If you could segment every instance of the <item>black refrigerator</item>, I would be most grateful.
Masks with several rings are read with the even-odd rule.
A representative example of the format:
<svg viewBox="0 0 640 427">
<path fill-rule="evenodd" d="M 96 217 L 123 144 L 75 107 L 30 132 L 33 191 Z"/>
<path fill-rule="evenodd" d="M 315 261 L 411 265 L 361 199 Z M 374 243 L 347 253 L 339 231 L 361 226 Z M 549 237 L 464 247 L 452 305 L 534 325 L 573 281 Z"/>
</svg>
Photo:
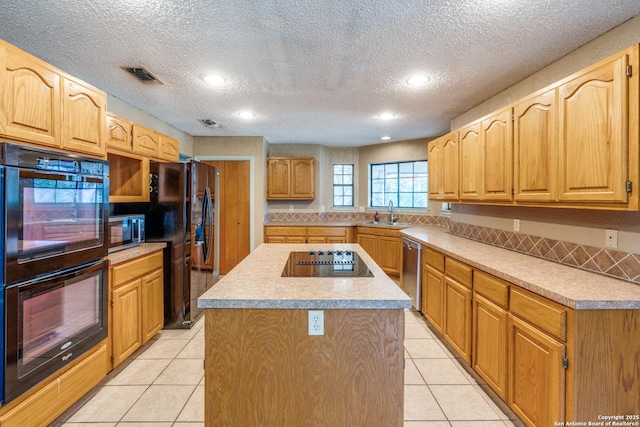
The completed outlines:
<svg viewBox="0 0 640 427">
<path fill-rule="evenodd" d="M 113 208 L 113 214 L 145 213 L 145 237 L 147 242 L 165 242 L 167 246 L 164 251 L 164 298 L 165 328 L 173 329 L 182 328 L 190 328 L 203 312 L 197 306 L 197 299 L 219 280 L 219 233 L 217 229 L 219 222 L 219 213 L 217 197 L 219 193 L 219 174 L 215 167 L 196 161 L 191 161 L 184 163 L 160 162 L 150 162 L 150 202 L 115 204 Z"/>
</svg>

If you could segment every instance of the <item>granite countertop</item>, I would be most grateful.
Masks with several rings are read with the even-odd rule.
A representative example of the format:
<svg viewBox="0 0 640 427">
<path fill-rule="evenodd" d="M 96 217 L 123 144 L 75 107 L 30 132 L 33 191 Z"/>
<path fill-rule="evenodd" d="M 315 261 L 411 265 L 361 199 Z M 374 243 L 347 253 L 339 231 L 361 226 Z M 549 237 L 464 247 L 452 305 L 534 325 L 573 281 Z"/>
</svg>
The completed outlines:
<svg viewBox="0 0 640 427">
<path fill-rule="evenodd" d="M 380 268 L 358 244 L 323 244 L 321 248 L 316 244 L 262 244 L 198 299 L 198 308 L 245 308 L 288 309 L 402 309 L 411 307 L 411 300 Z M 307 251 L 312 249 L 336 249 L 356 251 L 372 272 L 375 277 L 347 277 L 343 278 L 327 277 L 280 277 L 291 251 Z"/>
<path fill-rule="evenodd" d="M 160 250 L 164 249 L 166 247 L 166 243 L 161 242 L 155 243 L 143 243 L 139 245 L 134 247 L 113 252 L 108 255 L 108 259 L 111 265 L 115 265 L 124 262 L 129 261 L 135 258 Z"/>
<path fill-rule="evenodd" d="M 467 264 L 522 287 L 559 303 L 575 309 L 640 309 L 640 285 L 567 266 L 538 258 L 452 235 L 446 229 L 434 226 L 422 226 L 404 229 L 400 233 L 429 247 Z"/>
<path fill-rule="evenodd" d="M 403 222 L 391 224 L 387 222 L 383 221 L 375 223 L 371 221 L 303 221 L 270 221 L 263 224 L 267 227 L 273 226 L 290 227 L 296 226 L 313 227 L 350 227 L 361 226 L 374 227 L 400 229 L 410 227 L 413 225 Z"/>
</svg>

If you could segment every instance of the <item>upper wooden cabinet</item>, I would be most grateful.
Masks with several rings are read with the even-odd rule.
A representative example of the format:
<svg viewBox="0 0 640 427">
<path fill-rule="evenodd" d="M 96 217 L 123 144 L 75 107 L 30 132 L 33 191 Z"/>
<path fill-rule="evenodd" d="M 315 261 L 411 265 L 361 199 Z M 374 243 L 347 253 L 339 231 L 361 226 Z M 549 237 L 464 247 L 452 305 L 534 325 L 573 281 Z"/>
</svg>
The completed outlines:
<svg viewBox="0 0 640 427">
<path fill-rule="evenodd" d="M 635 45 L 517 101 L 510 105 L 457 130 L 459 137 L 459 202 L 511 205 L 626 210 L 638 210 L 640 206 L 638 186 L 640 186 L 640 62 L 639 45 Z M 444 198 L 445 174 L 454 167 L 452 163 L 445 166 L 446 154 L 440 138 L 429 144 L 430 168 L 430 199 L 453 200 Z"/>
<path fill-rule="evenodd" d="M 560 201 L 618 202 L 626 203 L 628 199 L 626 185 L 629 175 L 629 165 L 627 157 L 629 153 L 629 103 L 635 104 L 636 114 L 632 125 L 638 128 L 637 113 L 637 82 L 633 99 L 629 100 L 629 91 L 631 71 L 628 67 L 632 60 L 637 64 L 638 46 L 595 64 L 559 86 L 559 144 L 558 163 L 560 183 Z M 637 152 L 637 132 L 634 148 Z M 636 66 L 635 73 L 640 72 Z"/>
<path fill-rule="evenodd" d="M 106 149 L 105 137 L 106 109 L 106 94 L 92 87 L 77 80 L 66 77 L 63 80 L 63 90 L 62 97 L 63 101 L 62 116 L 62 136 L 61 147 L 68 150 L 103 156 Z"/>
<path fill-rule="evenodd" d="M 0 134 L 6 137 L 36 144 L 104 157 L 105 153 L 106 94 L 41 60 L 1 40 L 0 41 L 0 110 Z"/>
<path fill-rule="evenodd" d="M 116 115 L 112 113 L 107 113 L 107 126 L 108 130 L 107 145 L 108 148 L 116 149 L 124 151 L 132 151 L 132 122 L 125 118 Z"/>
<path fill-rule="evenodd" d="M 514 103 L 513 111 L 514 121 L 513 125 L 514 167 L 514 200 L 519 201 L 552 201 L 556 199 L 557 165 L 556 159 L 557 142 L 556 119 L 557 91 L 553 89 L 548 89 Z"/>
<path fill-rule="evenodd" d="M 132 136 L 133 152 L 150 157 L 156 158 L 159 157 L 160 138 L 160 134 L 154 130 L 138 124 L 134 123 L 132 127 Z"/>
<path fill-rule="evenodd" d="M 482 161 L 482 172 L 483 176 L 482 199 L 494 201 L 512 201 L 512 177 L 513 172 L 512 153 L 511 108 L 508 107 L 484 118 L 481 123 L 481 145 L 483 150 Z"/>
<path fill-rule="evenodd" d="M 434 200 L 451 201 L 457 201 L 459 197 L 459 151 L 458 132 L 454 131 L 430 142 L 428 149 L 429 183 L 429 197 Z"/>
<path fill-rule="evenodd" d="M 480 122 L 477 122 L 460 129 L 459 134 L 460 141 L 459 150 L 460 155 L 459 168 L 460 166 L 459 196 L 460 200 L 473 201 L 477 201 L 481 199 L 482 195 L 482 184 L 483 174 L 482 167 L 483 163 L 482 156 L 483 151 L 482 146 Z"/>
<path fill-rule="evenodd" d="M 177 139 L 170 137 L 166 135 L 160 134 L 159 150 L 158 157 L 163 160 L 171 161 L 175 162 L 179 160 L 179 143 Z"/>
<path fill-rule="evenodd" d="M 269 157 L 267 160 L 267 200 L 315 200 L 315 158 L 293 158 Z"/>
</svg>

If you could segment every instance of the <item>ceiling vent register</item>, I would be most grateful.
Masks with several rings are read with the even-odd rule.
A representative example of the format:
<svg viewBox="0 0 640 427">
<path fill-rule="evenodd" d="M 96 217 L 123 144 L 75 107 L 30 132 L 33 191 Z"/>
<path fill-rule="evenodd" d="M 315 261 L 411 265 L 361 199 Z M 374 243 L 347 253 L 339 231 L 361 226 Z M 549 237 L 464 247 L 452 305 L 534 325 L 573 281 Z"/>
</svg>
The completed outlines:
<svg viewBox="0 0 640 427">
<path fill-rule="evenodd" d="M 223 126 L 219 123 L 212 119 L 200 119 L 200 120 L 206 127 L 215 128 L 220 128 Z"/>
<path fill-rule="evenodd" d="M 124 67 L 122 68 L 144 84 L 164 84 L 160 80 L 155 77 L 150 71 L 143 67 Z"/>
</svg>

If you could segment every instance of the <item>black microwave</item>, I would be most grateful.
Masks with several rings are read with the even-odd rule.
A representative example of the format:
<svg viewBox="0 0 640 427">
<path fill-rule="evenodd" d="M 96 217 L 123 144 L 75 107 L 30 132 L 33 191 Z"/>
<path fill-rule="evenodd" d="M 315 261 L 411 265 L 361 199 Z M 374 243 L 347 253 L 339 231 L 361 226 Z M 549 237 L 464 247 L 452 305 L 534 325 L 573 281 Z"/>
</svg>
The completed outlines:
<svg viewBox="0 0 640 427">
<path fill-rule="evenodd" d="M 112 252 L 136 246 L 145 241 L 145 215 L 121 215 L 119 216 L 113 216 L 109 218 L 109 252 Z"/>
</svg>

